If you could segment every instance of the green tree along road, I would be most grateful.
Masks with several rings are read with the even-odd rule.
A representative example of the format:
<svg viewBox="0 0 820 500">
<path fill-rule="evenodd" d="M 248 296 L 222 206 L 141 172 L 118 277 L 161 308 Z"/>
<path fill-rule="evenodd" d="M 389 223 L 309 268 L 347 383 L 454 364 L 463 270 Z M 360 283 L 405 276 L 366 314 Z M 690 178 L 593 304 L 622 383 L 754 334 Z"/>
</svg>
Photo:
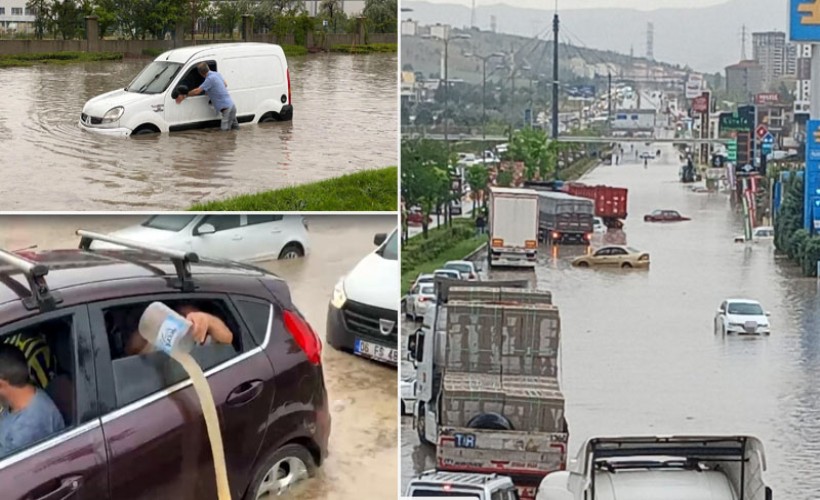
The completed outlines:
<svg viewBox="0 0 820 500">
<path fill-rule="evenodd" d="M 287 0 L 252 0 L 220 1 L 214 4 L 206 0 L 28 0 L 26 5 L 34 15 L 34 36 L 39 39 L 48 37 L 68 39 L 85 37 L 85 16 L 97 15 L 101 37 L 115 37 L 123 39 L 160 39 L 174 32 L 181 23 L 189 34 L 226 38 L 234 38 L 234 33 L 239 27 L 243 15 L 253 15 L 255 32 L 272 33 L 280 37 L 293 33 L 297 44 L 304 45 L 309 32 L 358 32 L 358 19 L 348 17 L 338 8 L 327 8 L 328 3 L 339 5 L 338 0 L 324 0 L 319 17 L 309 16 L 303 2 L 291 2 Z M 393 33 L 397 32 L 397 0 L 366 0 L 363 14 L 368 32 Z M 204 34 L 198 31 L 203 25 L 204 20 Z M 329 26 L 323 26 L 326 19 Z"/>
<path fill-rule="evenodd" d="M 448 205 L 453 196 L 451 189 L 451 181 L 452 161 L 448 156 L 446 144 L 441 142 L 422 139 L 416 140 L 403 140 L 401 148 L 401 187 L 403 200 L 407 206 L 420 206 L 422 211 L 422 231 L 426 239 L 428 231 L 428 224 L 427 217 L 432 213 L 434 209 L 444 204 Z"/>
<path fill-rule="evenodd" d="M 798 178 L 796 171 L 792 171 L 788 181 L 783 186 L 783 199 L 775 221 L 775 246 L 778 251 L 785 254 L 800 267 L 803 275 L 807 277 L 817 277 L 817 264 L 820 259 L 820 236 L 812 236 L 804 227 L 804 188 L 802 179 Z"/>
</svg>

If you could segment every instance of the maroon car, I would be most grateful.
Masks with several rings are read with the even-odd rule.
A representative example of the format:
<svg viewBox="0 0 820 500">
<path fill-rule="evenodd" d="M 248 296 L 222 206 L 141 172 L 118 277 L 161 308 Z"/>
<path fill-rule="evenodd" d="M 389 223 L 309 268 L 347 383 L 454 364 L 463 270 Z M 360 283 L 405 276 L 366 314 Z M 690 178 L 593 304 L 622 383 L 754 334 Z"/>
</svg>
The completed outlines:
<svg viewBox="0 0 820 500">
<path fill-rule="evenodd" d="M 651 213 L 644 216 L 644 222 L 674 222 L 689 221 L 690 218 L 682 216 L 679 212 L 672 210 L 656 210 Z"/>
<path fill-rule="evenodd" d="M 54 357 L 54 373 L 44 388 L 62 412 L 66 429 L 0 459 L 0 497 L 7 499 L 135 500 L 140 499 L 217 499 L 211 450 L 196 393 L 180 365 L 161 352 L 130 356 L 126 351 L 126 340 L 137 331 L 137 323 L 146 305 L 158 300 L 172 307 L 183 302 L 222 319 L 234 334 L 233 345 L 208 344 L 194 347 L 192 354 L 206 372 L 220 419 L 232 499 L 256 499 L 267 491 L 274 496 L 313 474 L 327 456 L 330 417 L 321 361 L 322 342 L 292 302 L 287 282 L 263 270 L 234 262 L 201 260 L 196 254 L 149 248 L 145 245 L 82 232 L 81 249 L 27 252 L 25 256 L 0 250 L 0 341 L 15 333 L 41 335 Z M 88 250 L 93 238 L 131 247 L 123 250 Z"/>
</svg>

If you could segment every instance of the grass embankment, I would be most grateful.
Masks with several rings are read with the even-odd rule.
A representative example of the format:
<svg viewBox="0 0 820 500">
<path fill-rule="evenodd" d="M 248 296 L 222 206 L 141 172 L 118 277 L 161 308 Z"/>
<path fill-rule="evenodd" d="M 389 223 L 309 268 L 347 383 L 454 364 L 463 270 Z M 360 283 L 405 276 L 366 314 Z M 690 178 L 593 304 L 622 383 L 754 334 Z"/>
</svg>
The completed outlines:
<svg viewBox="0 0 820 500">
<path fill-rule="evenodd" d="M 67 64 L 79 62 L 120 60 L 124 57 L 122 53 L 118 53 L 102 52 L 98 53 L 78 52 L 59 52 L 55 53 L 38 53 L 26 54 L 0 55 L 0 68 L 13 67 L 22 67 L 31 66 L 37 64 Z"/>
<path fill-rule="evenodd" d="M 460 260 L 487 242 L 487 236 L 476 237 L 473 218 L 455 218 L 451 227 L 441 226 L 429 230 L 427 239 L 423 238 L 421 233 L 411 238 L 402 247 L 401 268 L 402 266 L 401 286 L 402 294 L 406 293 L 419 274 L 432 272 L 451 260 Z"/>
<path fill-rule="evenodd" d="M 397 193 L 398 171 L 396 166 L 382 169 L 369 170 L 309 184 L 238 196 L 221 201 L 208 202 L 194 205 L 190 210 L 197 211 L 396 211 L 398 206 Z"/>
<path fill-rule="evenodd" d="M 596 158 L 583 158 L 572 165 L 568 168 L 562 171 L 560 171 L 558 176 L 561 181 L 573 181 L 577 180 L 589 172 L 600 163 L 600 159 Z"/>
<path fill-rule="evenodd" d="M 330 48 L 330 52 L 334 52 L 352 54 L 387 53 L 394 53 L 398 51 L 398 44 L 369 44 L 365 45 L 335 45 Z"/>
<path fill-rule="evenodd" d="M 308 50 L 306 47 L 295 45 L 281 45 L 282 49 L 287 57 L 291 57 L 300 56 L 308 54 Z M 142 50 L 142 55 L 152 57 L 157 57 L 163 53 L 167 51 L 167 49 L 154 49 L 148 48 Z"/>
</svg>

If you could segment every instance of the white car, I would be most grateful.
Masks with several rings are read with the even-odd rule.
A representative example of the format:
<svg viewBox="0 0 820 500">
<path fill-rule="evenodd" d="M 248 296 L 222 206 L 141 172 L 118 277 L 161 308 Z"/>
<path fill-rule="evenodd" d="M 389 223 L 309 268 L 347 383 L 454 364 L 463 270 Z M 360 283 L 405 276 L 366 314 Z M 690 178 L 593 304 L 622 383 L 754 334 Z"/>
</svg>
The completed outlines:
<svg viewBox="0 0 820 500">
<path fill-rule="evenodd" d="M 401 415 L 405 415 L 412 414 L 416 399 L 416 387 L 417 385 L 415 379 L 411 378 L 403 378 L 400 383 L 401 405 Z"/>
<path fill-rule="evenodd" d="M 422 497 L 426 498 L 439 497 L 456 497 L 464 499 L 487 500 L 515 500 L 519 498 L 516 487 L 510 477 L 496 474 L 483 474 L 459 472 L 450 472 L 430 470 L 412 479 L 408 485 L 404 497 Z"/>
<path fill-rule="evenodd" d="M 605 233 L 607 232 L 607 228 L 602 218 L 598 217 L 594 217 L 593 220 L 593 232 L 596 233 Z"/>
<path fill-rule="evenodd" d="M 716 313 L 714 324 L 716 333 L 746 335 L 770 335 L 769 313 L 764 310 L 759 302 L 747 299 L 728 299 L 722 303 Z"/>
<path fill-rule="evenodd" d="M 474 262 L 461 260 L 460 261 L 448 261 L 443 267 L 443 269 L 451 269 L 460 273 L 461 279 L 468 280 L 478 280 L 478 275 Z"/>
<path fill-rule="evenodd" d="M 756 243 L 761 242 L 772 242 L 774 239 L 774 228 L 770 226 L 760 226 L 753 229 L 752 236 L 752 242 Z M 735 237 L 735 242 L 745 242 L 745 235 L 740 235 Z"/>
<path fill-rule="evenodd" d="M 230 95 L 236 106 L 238 123 L 254 123 L 292 120 L 293 111 L 289 70 L 283 49 L 278 45 L 263 43 L 228 43 L 211 45 L 198 45 L 171 50 L 162 54 L 140 72 L 132 82 L 125 87 L 108 92 L 93 98 L 84 105 L 79 123 L 82 130 L 116 136 L 127 136 L 219 126 L 221 117 L 206 94 L 185 98 L 179 105 L 175 101 L 177 94 L 199 87 L 203 80 L 196 66 L 204 62 L 224 77 Z"/>
<path fill-rule="evenodd" d="M 204 257 L 245 262 L 256 262 L 277 259 L 291 259 L 306 256 L 309 252 L 308 225 L 303 217 L 298 215 L 264 214 L 201 214 L 181 215 L 165 214 L 152 216 L 141 224 L 113 232 L 112 236 L 173 249 L 194 252 Z M 92 250 L 121 248 L 105 242 L 94 241 L 91 245 Z"/>
<path fill-rule="evenodd" d="M 457 280 L 461 280 L 461 273 L 454 269 L 438 269 L 433 272 L 435 277 L 441 277 L 449 279 Z"/>
<path fill-rule="evenodd" d="M 405 314 L 415 321 L 423 317 L 429 305 L 436 303 L 435 285 L 431 283 L 422 283 L 413 288 L 407 298 Z"/>
<path fill-rule="evenodd" d="M 411 287 L 411 290 L 420 284 L 425 283 L 433 283 L 435 278 L 435 274 L 420 274 L 416 279 L 414 283 Z"/>
</svg>

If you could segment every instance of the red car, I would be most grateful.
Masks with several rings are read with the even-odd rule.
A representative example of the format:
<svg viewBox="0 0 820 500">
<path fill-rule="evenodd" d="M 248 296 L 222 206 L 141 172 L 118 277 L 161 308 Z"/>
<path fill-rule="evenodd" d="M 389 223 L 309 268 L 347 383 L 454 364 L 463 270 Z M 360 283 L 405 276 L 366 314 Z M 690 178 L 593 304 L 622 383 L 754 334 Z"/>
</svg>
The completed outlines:
<svg viewBox="0 0 820 500">
<path fill-rule="evenodd" d="M 287 282 L 261 269 L 235 262 L 200 259 L 195 253 L 149 248 L 147 244 L 84 233 L 80 249 L 11 253 L 0 250 L 0 341 L 17 333 L 40 335 L 54 357 L 54 369 L 43 388 L 61 412 L 67 428 L 33 444 L 0 457 L 0 498 L 13 499 L 131 500 L 185 498 L 216 499 L 213 461 L 197 396 L 181 367 L 163 353 L 129 354 L 125 341 L 135 332 L 143 310 L 153 301 L 190 304 L 221 319 L 235 333 L 233 344 L 196 345 L 191 353 L 206 372 L 222 428 L 231 495 L 236 500 L 276 495 L 314 474 L 326 457 L 331 424 L 321 358 L 322 342 L 293 303 Z M 100 239 L 131 248 L 127 250 L 89 250 L 91 240 Z"/>
<path fill-rule="evenodd" d="M 423 214 L 421 211 L 411 210 L 407 215 L 407 223 L 411 225 L 422 225 L 423 221 Z M 432 217 L 428 216 L 428 223 L 432 222 Z"/>
<path fill-rule="evenodd" d="M 644 216 L 644 222 L 673 222 L 688 221 L 692 219 L 682 216 L 679 212 L 672 210 L 656 210 L 649 214 Z"/>
</svg>

